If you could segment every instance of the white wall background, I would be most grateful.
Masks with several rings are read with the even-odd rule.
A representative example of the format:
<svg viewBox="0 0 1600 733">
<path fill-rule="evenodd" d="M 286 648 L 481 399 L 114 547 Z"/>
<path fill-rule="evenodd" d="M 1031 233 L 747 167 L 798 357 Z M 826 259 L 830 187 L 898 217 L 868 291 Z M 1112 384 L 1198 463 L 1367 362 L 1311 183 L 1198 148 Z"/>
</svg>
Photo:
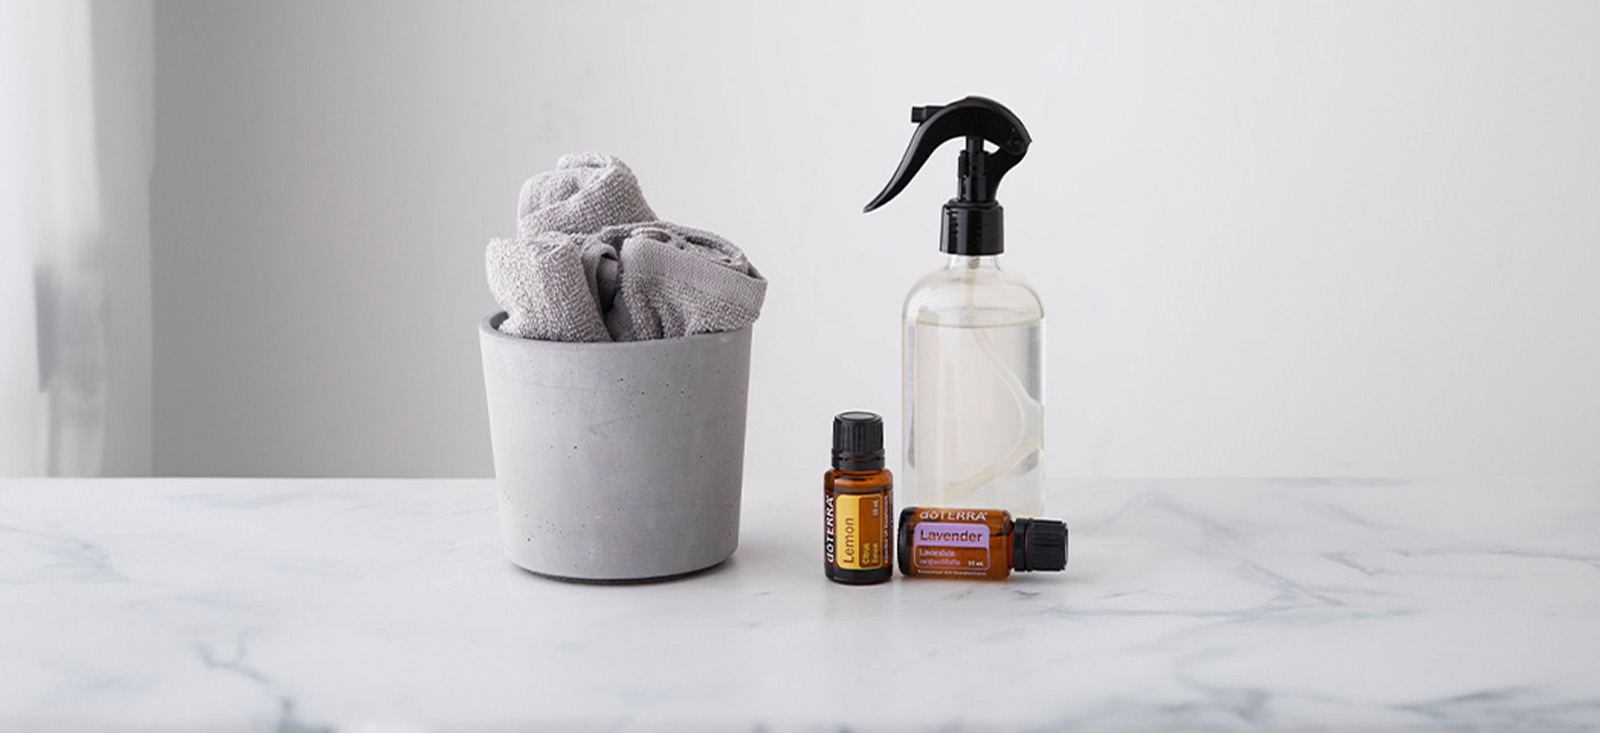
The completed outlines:
<svg viewBox="0 0 1600 733">
<path fill-rule="evenodd" d="M 825 468 L 830 415 L 845 408 L 877 409 L 899 424 L 899 303 L 913 280 L 942 262 L 936 247 L 939 204 L 951 194 L 954 146 L 890 207 L 865 217 L 859 211 L 891 173 L 912 130 L 906 110 L 979 92 L 1006 102 L 1028 123 L 1036 145 L 1005 183 L 1010 268 L 1025 272 L 1041 290 L 1048 313 L 1048 473 L 1059 476 L 1208 475 L 1600 474 L 1600 5 L 1581 3 L 851 3 L 376 2 L 158 4 L 155 18 L 156 160 L 153 189 L 156 473 L 234 475 L 487 475 L 490 469 L 475 325 L 493 306 L 482 276 L 483 244 L 511 231 L 519 183 L 566 152 L 600 148 L 626 158 L 662 217 L 719 231 L 743 245 L 772 283 L 756 336 L 746 472 L 754 476 L 815 474 Z"/>
</svg>

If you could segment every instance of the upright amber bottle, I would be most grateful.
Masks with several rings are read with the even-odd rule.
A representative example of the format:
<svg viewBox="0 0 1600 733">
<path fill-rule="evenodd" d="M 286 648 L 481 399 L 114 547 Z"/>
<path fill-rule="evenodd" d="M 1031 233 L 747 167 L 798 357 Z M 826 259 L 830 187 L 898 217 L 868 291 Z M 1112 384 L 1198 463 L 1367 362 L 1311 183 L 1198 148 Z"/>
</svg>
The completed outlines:
<svg viewBox="0 0 1600 733">
<path fill-rule="evenodd" d="M 898 537 L 899 566 L 903 575 L 966 578 L 1005 579 L 1011 571 L 1058 571 L 1064 568 L 1067 558 L 1067 528 L 1061 520 L 1013 518 L 1008 512 L 996 509 L 976 509 L 949 507 L 908 507 L 900 514 Z"/>
<path fill-rule="evenodd" d="M 824 571 L 829 580 L 850 584 L 871 584 L 885 582 L 891 578 L 893 538 L 892 475 L 884 468 L 883 419 L 874 413 L 855 411 L 838 414 L 833 423 L 832 469 L 826 473 L 824 479 Z"/>
</svg>

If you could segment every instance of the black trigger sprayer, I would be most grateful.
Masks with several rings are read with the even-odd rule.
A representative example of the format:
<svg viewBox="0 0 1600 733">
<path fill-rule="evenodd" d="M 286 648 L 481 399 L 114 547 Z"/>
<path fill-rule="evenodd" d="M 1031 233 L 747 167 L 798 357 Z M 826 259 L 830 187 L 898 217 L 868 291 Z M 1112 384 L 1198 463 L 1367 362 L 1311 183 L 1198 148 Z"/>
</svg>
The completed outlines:
<svg viewBox="0 0 1600 733">
<path fill-rule="evenodd" d="M 937 148 L 951 139 L 965 137 L 965 147 L 959 155 L 957 196 L 944 204 L 941 251 L 959 255 L 997 255 L 1004 251 L 1003 209 L 994 197 L 1002 177 L 1024 157 L 1032 140 L 1019 118 L 1003 105 L 984 97 L 970 96 L 947 105 L 913 107 L 910 120 L 918 125 L 899 166 L 884 189 L 863 210 L 868 213 L 887 203 L 903 190 Z M 991 152 L 985 150 L 985 141 L 998 148 Z"/>
<path fill-rule="evenodd" d="M 943 106 L 914 107 L 910 119 L 918 125 L 900 164 L 884 189 L 864 209 L 869 213 L 898 196 L 941 144 L 958 137 L 966 140 L 958 159 L 956 196 L 943 205 L 940 249 L 950 256 L 946 267 L 922 278 L 911 291 L 904 304 L 902 494 L 914 506 L 1003 509 L 1018 517 L 1037 517 L 1043 512 L 1043 307 L 1036 293 L 1021 276 L 1000 269 L 998 259 L 1005 248 L 1002 206 L 995 199 L 1000 180 L 1025 156 L 1032 140 L 1019 118 L 1002 104 L 983 97 L 970 96 Z"/>
</svg>

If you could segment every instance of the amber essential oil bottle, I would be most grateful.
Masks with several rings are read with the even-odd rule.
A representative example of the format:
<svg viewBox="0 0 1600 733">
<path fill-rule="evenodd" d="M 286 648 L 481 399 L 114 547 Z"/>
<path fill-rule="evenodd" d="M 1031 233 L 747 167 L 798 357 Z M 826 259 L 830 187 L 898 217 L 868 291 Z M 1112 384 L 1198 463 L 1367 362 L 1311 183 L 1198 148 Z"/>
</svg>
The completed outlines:
<svg viewBox="0 0 1600 733">
<path fill-rule="evenodd" d="M 1016 518 L 1004 510 L 933 507 L 908 507 L 900 514 L 898 536 L 899 568 L 905 576 L 1005 579 L 1011 571 L 1059 571 L 1065 567 L 1067 559 L 1067 526 L 1059 520 Z"/>
<path fill-rule="evenodd" d="M 824 476 L 824 567 L 826 578 L 848 584 L 874 584 L 891 579 L 893 538 L 892 474 L 884 468 L 883 421 L 879 415 L 861 410 L 838 414 L 833 421 L 832 469 Z"/>
</svg>

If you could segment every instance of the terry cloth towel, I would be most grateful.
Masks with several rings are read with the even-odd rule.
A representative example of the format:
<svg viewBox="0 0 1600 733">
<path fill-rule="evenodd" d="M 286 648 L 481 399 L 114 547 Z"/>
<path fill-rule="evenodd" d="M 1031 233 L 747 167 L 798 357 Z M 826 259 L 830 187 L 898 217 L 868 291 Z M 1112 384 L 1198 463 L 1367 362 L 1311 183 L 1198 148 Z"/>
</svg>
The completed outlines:
<svg viewBox="0 0 1600 733">
<path fill-rule="evenodd" d="M 492 239 L 487 249 L 487 266 L 489 286 L 496 300 L 509 316 L 497 327 L 501 332 L 526 338 L 556 341 L 612 341 L 595 295 L 599 288 L 591 288 L 585 269 L 584 244 L 580 235 L 548 233 L 531 239 Z M 592 256 L 588 260 L 595 262 L 598 276 L 598 257 Z"/>
<path fill-rule="evenodd" d="M 605 324 L 614 341 L 628 341 L 666 338 L 739 329 L 757 320 L 767 283 L 734 244 L 716 234 L 664 222 L 607 228 L 585 243 L 587 252 L 595 239 L 618 252 L 620 280 L 611 291 L 604 276 L 596 279 L 599 302 L 612 304 L 605 312 Z"/>
<path fill-rule="evenodd" d="M 590 152 L 561 156 L 555 170 L 533 176 L 524 183 L 519 196 L 518 217 L 518 237 L 527 238 L 550 232 L 589 234 L 614 224 L 654 221 L 658 218 L 647 204 L 634 174 L 619 158 L 599 153 Z"/>
<path fill-rule="evenodd" d="M 488 279 L 493 294 L 509 316 L 499 327 L 502 332 L 527 338 L 562 341 L 627 341 L 676 337 L 744 328 L 758 318 L 767 283 L 738 247 L 716 234 L 655 219 L 627 166 L 614 157 L 591 153 L 563 156 L 556 171 L 535 176 L 524 185 L 519 206 L 519 238 L 491 240 L 487 252 Z"/>
</svg>

